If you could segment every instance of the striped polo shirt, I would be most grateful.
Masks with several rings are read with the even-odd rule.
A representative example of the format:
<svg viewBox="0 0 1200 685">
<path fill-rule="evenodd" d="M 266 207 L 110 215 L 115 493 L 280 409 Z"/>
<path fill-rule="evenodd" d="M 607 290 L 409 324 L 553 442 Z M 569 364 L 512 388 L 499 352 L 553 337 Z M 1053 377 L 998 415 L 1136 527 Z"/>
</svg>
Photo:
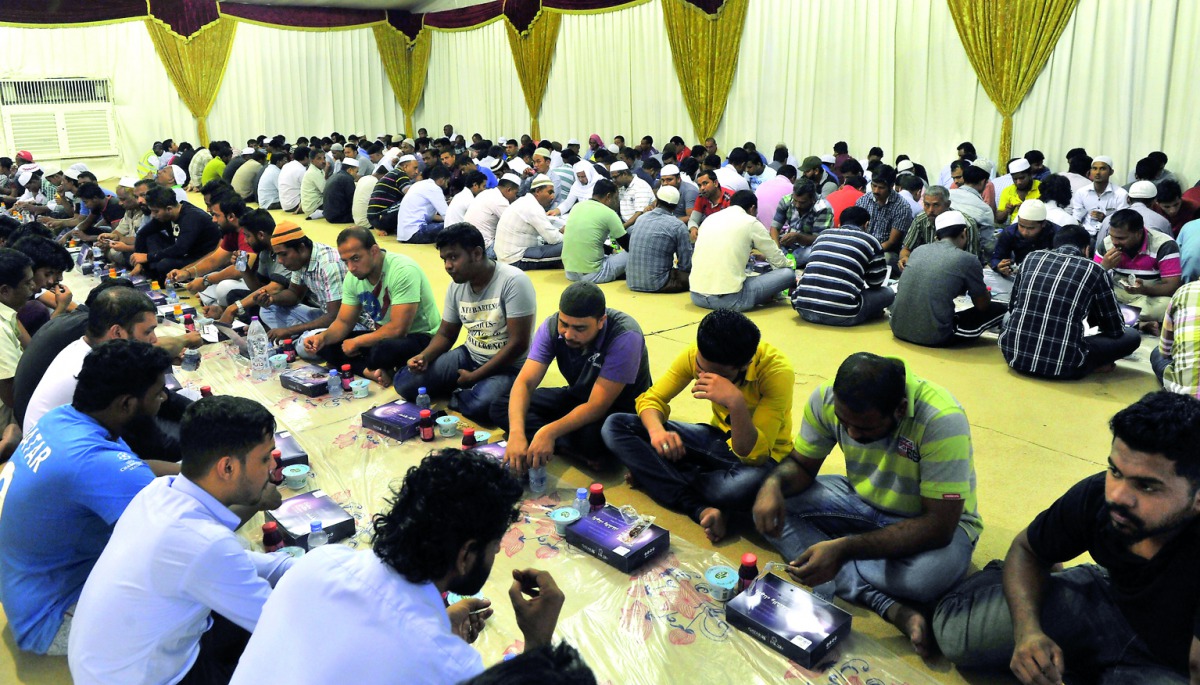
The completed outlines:
<svg viewBox="0 0 1200 685">
<path fill-rule="evenodd" d="M 792 305 L 798 311 L 807 311 L 831 316 L 851 318 L 859 312 L 862 302 L 862 293 L 866 288 L 881 286 L 887 273 L 885 257 L 880 242 L 872 235 L 854 227 L 822 230 L 811 246 L 810 259 L 792 295 Z"/>
<path fill-rule="evenodd" d="M 1143 229 L 1145 237 L 1142 245 L 1137 254 L 1131 257 L 1127 254 L 1122 254 L 1119 261 L 1113 271 L 1118 278 L 1131 277 L 1143 280 L 1153 280 L 1180 277 L 1182 273 L 1179 245 L 1170 236 L 1154 230 Z M 1103 250 L 1096 253 L 1094 260 L 1098 263 L 1103 263 L 1103 255 L 1113 248 L 1113 244 L 1110 236 L 1105 236 L 1103 244 Z"/>
<path fill-rule="evenodd" d="M 836 418 L 832 382 L 827 382 L 816 389 L 805 407 L 800 429 L 794 441 L 795 450 L 806 459 L 824 460 L 836 444 L 845 456 L 847 477 L 860 497 L 877 509 L 897 516 L 914 517 L 922 513 L 921 499 L 962 500 L 964 507 L 959 524 L 974 542 L 984 527 L 977 510 L 976 483 L 969 423 L 961 406 L 947 390 L 916 376 L 906 369 L 907 410 L 904 417 L 887 437 L 868 444 L 859 443 L 852 439 Z"/>
</svg>

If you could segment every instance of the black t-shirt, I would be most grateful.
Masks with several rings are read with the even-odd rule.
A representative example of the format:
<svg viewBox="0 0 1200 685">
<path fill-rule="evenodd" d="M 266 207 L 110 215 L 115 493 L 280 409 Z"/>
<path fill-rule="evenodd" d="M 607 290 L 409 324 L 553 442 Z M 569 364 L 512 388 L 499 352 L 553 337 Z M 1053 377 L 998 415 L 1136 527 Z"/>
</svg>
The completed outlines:
<svg viewBox="0 0 1200 685">
<path fill-rule="evenodd" d="M 352 202 L 356 185 L 354 180 L 347 171 L 340 170 L 329 179 L 323 192 L 323 207 L 324 217 L 328 223 L 353 223 Z"/>
<path fill-rule="evenodd" d="M 1070 561 L 1085 552 L 1110 573 L 1112 592 L 1119 609 L 1150 650 L 1166 666 L 1187 675 L 1189 650 L 1194 637 L 1200 636 L 1200 522 L 1194 522 L 1172 540 L 1152 559 L 1147 560 L 1133 554 L 1108 528 L 1109 518 L 1105 501 L 1105 473 L 1100 473 L 1080 481 L 1031 523 L 1027 533 L 1031 547 L 1043 562 L 1054 563 Z"/>
<path fill-rule="evenodd" d="M 87 327 L 88 315 L 86 308 L 80 307 L 73 311 L 54 318 L 41 327 L 32 338 L 29 347 L 24 351 L 18 364 L 14 378 L 14 409 L 17 425 L 23 425 L 28 404 L 41 379 L 57 356 L 63 349 L 83 336 Z"/>
</svg>

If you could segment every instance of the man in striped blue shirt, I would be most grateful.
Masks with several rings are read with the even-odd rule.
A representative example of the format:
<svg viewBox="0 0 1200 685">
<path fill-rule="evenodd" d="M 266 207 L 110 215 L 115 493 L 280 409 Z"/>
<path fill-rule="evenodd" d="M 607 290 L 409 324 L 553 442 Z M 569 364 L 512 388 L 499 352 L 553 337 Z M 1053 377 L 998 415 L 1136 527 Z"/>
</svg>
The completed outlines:
<svg viewBox="0 0 1200 685">
<path fill-rule="evenodd" d="M 844 209 L 840 217 L 842 228 L 823 230 L 812 245 L 809 261 L 800 280 L 792 294 L 792 305 L 805 321 L 824 325 L 853 326 L 881 316 L 885 308 L 891 305 L 895 297 L 894 291 L 883 286 L 887 273 L 884 251 L 878 239 L 869 231 L 870 215 L 866 209 L 857 206 Z"/>
</svg>

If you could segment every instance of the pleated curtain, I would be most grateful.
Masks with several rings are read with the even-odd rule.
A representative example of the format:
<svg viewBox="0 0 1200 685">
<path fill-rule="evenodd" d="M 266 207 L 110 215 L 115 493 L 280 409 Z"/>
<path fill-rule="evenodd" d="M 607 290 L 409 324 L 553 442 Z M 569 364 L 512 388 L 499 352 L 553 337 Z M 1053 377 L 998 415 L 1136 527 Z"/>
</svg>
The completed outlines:
<svg viewBox="0 0 1200 685">
<path fill-rule="evenodd" d="M 737 68 L 737 61 L 747 10 L 748 0 L 726 0 L 715 14 L 708 14 L 686 0 L 661 0 L 662 12 L 678 79 L 695 134 L 700 141 L 715 134 L 725 110 L 728 96 Z"/>
<path fill-rule="evenodd" d="M 196 120 L 198 136 L 203 146 L 210 143 L 207 127 L 207 118 L 217 97 L 226 69 L 237 28 L 237 22 L 224 17 L 203 27 L 188 37 L 182 37 L 151 16 L 144 21 L 155 49 L 170 79 L 182 100 Z"/>
<path fill-rule="evenodd" d="M 410 41 L 406 35 L 386 24 L 376 24 L 373 28 L 379 54 L 396 98 L 404 114 L 406 135 L 413 136 L 416 130 L 413 123 L 413 115 L 423 96 L 430 57 L 431 36 L 429 30 L 421 30 L 415 39 Z"/>
<path fill-rule="evenodd" d="M 504 21 L 513 58 L 531 120 L 531 136 L 536 140 L 540 139 L 539 115 L 548 82 L 561 20 L 561 15 L 543 10 L 522 34 L 508 20 Z"/>
</svg>

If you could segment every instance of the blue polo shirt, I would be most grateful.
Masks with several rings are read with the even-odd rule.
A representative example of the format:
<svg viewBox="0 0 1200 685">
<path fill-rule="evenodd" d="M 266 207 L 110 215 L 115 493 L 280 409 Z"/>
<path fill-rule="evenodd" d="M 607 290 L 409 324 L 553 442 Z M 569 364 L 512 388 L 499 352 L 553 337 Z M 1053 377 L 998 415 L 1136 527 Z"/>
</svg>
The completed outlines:
<svg viewBox="0 0 1200 685">
<path fill-rule="evenodd" d="M 51 646 L 66 610 L 78 601 L 85 582 L 110 537 L 117 520 L 133 497 L 154 479 L 153 473 L 122 439 L 111 435 L 101 424 L 67 404 L 48 412 L 25 438 L 9 462 L 0 471 L 0 600 L 21 650 L 43 653 Z"/>
</svg>

